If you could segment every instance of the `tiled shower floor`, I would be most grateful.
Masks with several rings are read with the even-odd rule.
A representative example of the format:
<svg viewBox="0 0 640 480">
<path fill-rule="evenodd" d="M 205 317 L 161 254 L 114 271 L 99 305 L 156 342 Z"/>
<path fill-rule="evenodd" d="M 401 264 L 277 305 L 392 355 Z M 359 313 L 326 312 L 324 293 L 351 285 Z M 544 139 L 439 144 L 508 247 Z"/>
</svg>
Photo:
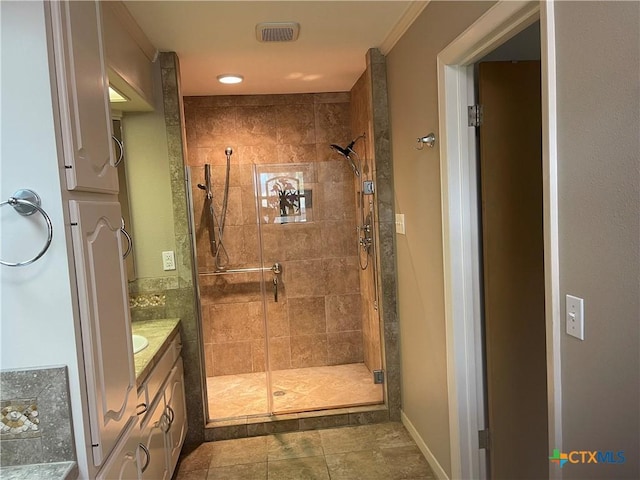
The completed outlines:
<svg viewBox="0 0 640 480">
<path fill-rule="evenodd" d="M 374 385 L 372 375 L 364 363 L 282 370 L 272 372 L 273 394 L 273 412 L 279 413 L 315 410 L 382 403 L 383 399 L 382 385 Z M 268 413 L 266 380 L 266 373 L 256 373 L 208 377 L 207 384 L 210 419 L 220 419 L 251 415 L 259 415 Z"/>
</svg>

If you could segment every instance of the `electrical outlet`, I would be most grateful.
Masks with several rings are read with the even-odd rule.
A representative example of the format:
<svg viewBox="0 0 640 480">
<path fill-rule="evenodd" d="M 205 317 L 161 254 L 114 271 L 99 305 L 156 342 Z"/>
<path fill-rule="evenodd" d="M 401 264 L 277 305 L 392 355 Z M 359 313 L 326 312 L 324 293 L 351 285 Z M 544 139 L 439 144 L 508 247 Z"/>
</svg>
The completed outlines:
<svg viewBox="0 0 640 480">
<path fill-rule="evenodd" d="M 570 295 L 566 295 L 566 333 L 579 339 L 584 341 L 584 303 L 583 299 Z"/>
<path fill-rule="evenodd" d="M 163 251 L 162 253 L 163 269 L 166 271 L 171 270 L 175 270 L 176 268 L 174 251 Z"/>
</svg>

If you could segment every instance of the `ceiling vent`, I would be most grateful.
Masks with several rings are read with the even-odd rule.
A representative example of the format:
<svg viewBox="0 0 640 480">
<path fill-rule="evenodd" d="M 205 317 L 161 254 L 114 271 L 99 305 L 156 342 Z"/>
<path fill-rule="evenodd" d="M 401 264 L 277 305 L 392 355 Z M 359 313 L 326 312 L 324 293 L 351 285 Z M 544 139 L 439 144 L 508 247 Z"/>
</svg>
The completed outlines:
<svg viewBox="0 0 640 480">
<path fill-rule="evenodd" d="M 259 42 L 289 42 L 297 40 L 299 33 L 300 25 L 295 22 L 265 22 L 256 25 L 256 37 Z"/>
</svg>

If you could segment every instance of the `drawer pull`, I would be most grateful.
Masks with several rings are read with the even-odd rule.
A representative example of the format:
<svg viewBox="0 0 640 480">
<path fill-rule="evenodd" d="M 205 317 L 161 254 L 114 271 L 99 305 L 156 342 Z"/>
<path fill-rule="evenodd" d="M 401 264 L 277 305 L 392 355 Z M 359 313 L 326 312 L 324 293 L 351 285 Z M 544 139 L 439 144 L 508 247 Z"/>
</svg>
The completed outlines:
<svg viewBox="0 0 640 480">
<path fill-rule="evenodd" d="M 141 473 L 144 473 L 147 468 L 148 468 L 150 461 L 150 453 L 148 449 L 144 444 L 140 443 L 139 442 L 139 447 L 144 451 L 146 456 L 146 460 L 143 467 L 141 469 Z"/>
<path fill-rule="evenodd" d="M 165 408 L 165 411 L 168 411 L 169 428 L 171 426 L 175 418 L 175 413 L 171 406 L 169 405 L 168 404 Z"/>
<path fill-rule="evenodd" d="M 148 406 L 145 402 L 138 404 L 136 407 L 137 411 L 136 413 L 138 416 L 143 414 L 147 412 L 148 408 Z"/>
</svg>

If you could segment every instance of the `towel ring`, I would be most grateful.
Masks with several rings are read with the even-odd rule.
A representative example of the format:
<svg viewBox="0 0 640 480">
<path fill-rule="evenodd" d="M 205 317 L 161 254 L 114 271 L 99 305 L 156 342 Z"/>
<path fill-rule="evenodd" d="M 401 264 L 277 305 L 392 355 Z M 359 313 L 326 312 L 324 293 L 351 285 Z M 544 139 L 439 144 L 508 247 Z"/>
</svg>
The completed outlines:
<svg viewBox="0 0 640 480">
<path fill-rule="evenodd" d="M 36 256 L 29 260 L 20 262 L 7 262 L 0 259 L 0 264 L 11 267 L 19 267 L 28 265 L 35 262 L 43 256 L 49 248 L 51 244 L 53 236 L 53 229 L 51 219 L 45 211 L 40 205 L 41 201 L 36 192 L 28 189 L 22 189 L 17 191 L 7 200 L 0 203 L 0 207 L 8 204 L 12 206 L 16 212 L 23 216 L 29 216 L 37 211 L 43 216 L 47 224 L 48 233 L 46 242 L 44 247 Z"/>
</svg>

